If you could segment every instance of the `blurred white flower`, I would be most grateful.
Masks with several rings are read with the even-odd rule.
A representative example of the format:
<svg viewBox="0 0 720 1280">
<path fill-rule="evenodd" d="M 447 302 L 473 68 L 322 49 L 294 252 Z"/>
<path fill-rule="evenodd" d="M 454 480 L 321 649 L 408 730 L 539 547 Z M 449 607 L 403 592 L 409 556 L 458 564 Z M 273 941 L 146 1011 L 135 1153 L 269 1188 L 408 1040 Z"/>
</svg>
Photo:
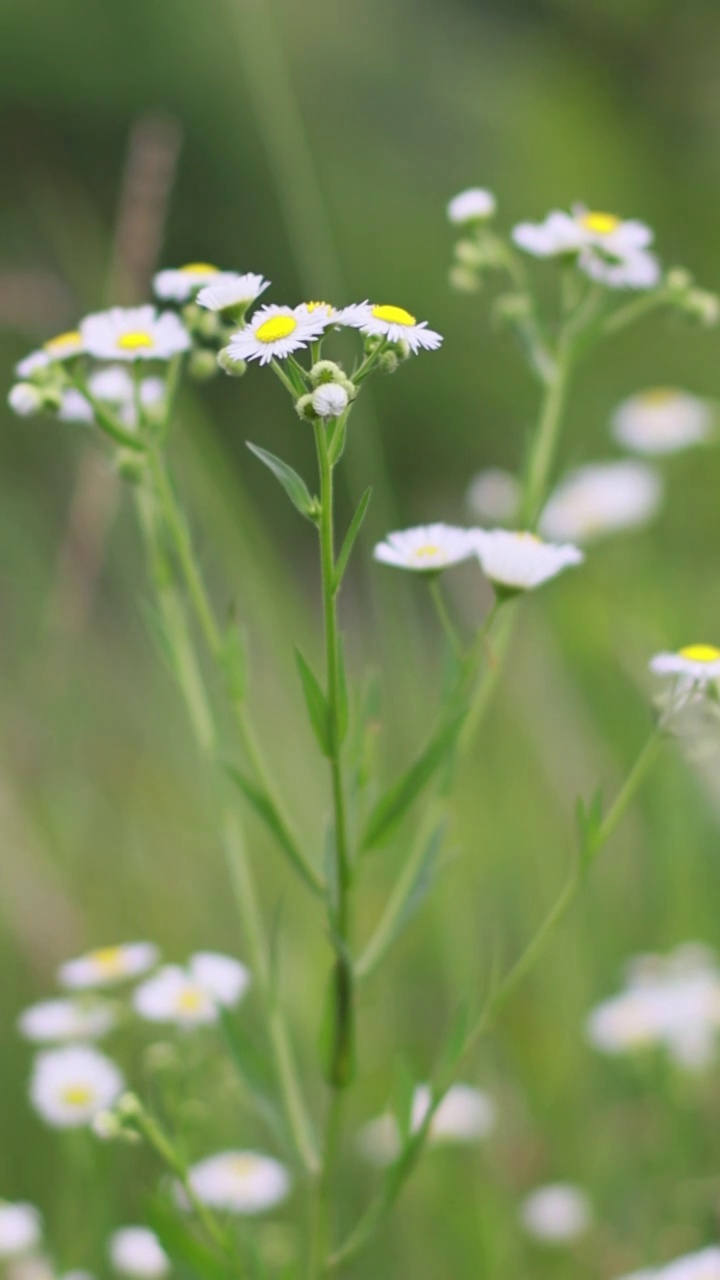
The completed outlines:
<svg viewBox="0 0 720 1280">
<path fill-rule="evenodd" d="M 0 1258 L 4 1259 L 29 1252 L 37 1246 L 41 1238 L 42 1226 L 40 1215 L 32 1205 L 22 1202 L 13 1203 L 0 1200 Z"/>
<path fill-rule="evenodd" d="M 514 228 L 512 234 L 515 243 L 525 251 L 542 258 L 573 254 L 578 255 L 578 267 L 592 278 L 615 288 L 651 288 L 659 282 L 660 270 L 656 258 L 647 250 L 653 239 L 652 231 L 644 224 L 635 220 L 623 220 L 612 214 L 587 210 L 584 206 L 576 205 L 571 214 L 561 211 L 552 211 L 542 223 L 523 222 Z"/>
<path fill-rule="evenodd" d="M 381 336 L 393 343 L 405 343 L 414 354 L 422 349 L 433 350 L 439 348 L 443 340 L 441 335 L 427 328 L 427 321 L 418 322 L 413 315 L 403 308 L 394 305 L 382 304 L 373 304 L 366 302 L 349 306 L 338 312 L 335 318 L 339 325 L 360 329 L 367 336 Z"/>
<path fill-rule="evenodd" d="M 496 1105 L 487 1093 L 466 1084 L 456 1084 L 449 1089 L 432 1119 L 428 1137 L 429 1145 L 434 1146 L 450 1143 L 470 1143 L 487 1137 L 494 1127 L 496 1120 Z M 391 1164 L 401 1151 L 401 1140 L 397 1121 L 391 1113 L 387 1113 L 364 1125 L 358 1136 L 358 1146 L 366 1158 L 379 1165 Z M 424 1120 L 431 1104 L 431 1091 L 429 1085 L 421 1084 L 414 1090 L 411 1113 L 411 1132 L 417 1132 Z"/>
<path fill-rule="evenodd" d="M 454 224 L 461 224 L 489 219 L 494 215 L 497 207 L 497 202 L 494 194 L 484 188 L 470 188 L 460 193 L 451 199 L 447 206 L 447 215 L 450 222 Z"/>
<path fill-rule="evenodd" d="M 580 564 L 584 558 L 582 552 L 575 546 L 546 543 L 532 533 L 476 529 L 471 531 L 471 540 L 486 577 L 497 587 L 515 591 L 535 588 L 567 568 Z"/>
<path fill-rule="evenodd" d="M 590 1203 L 585 1193 L 578 1187 L 572 1184 L 557 1182 L 540 1187 L 527 1196 L 521 1207 L 521 1221 L 526 1231 L 538 1241 L 549 1244 L 562 1244 L 572 1242 L 587 1231 L 592 1219 Z"/>
<path fill-rule="evenodd" d="M 273 1158 L 249 1151 L 228 1151 L 207 1158 L 191 1167 L 189 1174 L 190 1185 L 200 1201 L 212 1208 L 240 1214 L 256 1214 L 273 1207 L 287 1198 L 290 1187 L 290 1177 L 285 1167 Z M 184 1204 L 184 1195 L 180 1189 L 177 1196 Z"/>
<path fill-rule="evenodd" d="M 30 1099 L 36 1110 L 47 1123 L 55 1127 L 75 1127 L 89 1124 L 96 1114 L 110 1107 L 124 1087 L 123 1077 L 115 1063 L 95 1049 L 86 1044 L 42 1051 L 35 1060 L 30 1085 Z"/>
<path fill-rule="evenodd" d="M 699 1251 L 682 1256 L 661 1268 L 659 1274 L 663 1280 L 720 1280 L 720 1247 L 712 1246 Z"/>
<path fill-rule="evenodd" d="M 170 1261 L 155 1233 L 145 1226 L 126 1226 L 115 1231 L 109 1240 L 109 1257 L 114 1270 L 123 1275 L 136 1277 L 140 1280 L 158 1280 L 170 1271 Z"/>
<path fill-rule="evenodd" d="M 132 401 L 134 390 L 134 384 L 132 376 L 126 367 L 119 365 L 114 365 L 97 369 L 88 377 L 88 388 L 97 399 L 113 404 L 121 404 Z"/>
<path fill-rule="evenodd" d="M 654 656 L 650 662 L 650 669 L 656 675 L 686 677 L 694 683 L 703 685 L 720 678 L 720 648 L 705 643 L 697 643 L 682 648 L 676 652 L 664 652 Z"/>
<path fill-rule="evenodd" d="M 474 554 L 475 546 L 470 530 L 438 523 L 425 526 L 420 526 L 388 534 L 385 540 L 375 546 L 374 557 L 377 561 L 396 567 L 419 572 L 436 572 L 470 558 Z"/>
<path fill-rule="evenodd" d="M 236 361 L 258 360 L 261 365 L 269 363 L 275 359 L 283 359 L 321 337 L 328 323 L 327 319 L 319 310 L 310 314 L 289 306 L 265 305 L 254 313 L 247 326 L 232 335 L 225 350 L 229 359 Z"/>
<path fill-rule="evenodd" d="M 94 1039 L 105 1035 L 115 1024 L 115 1015 L 111 1005 L 97 1001 L 89 1003 L 68 999 L 52 999 L 32 1005 L 22 1012 L 18 1021 L 19 1030 L 26 1039 L 34 1042 L 47 1043 L 81 1039 Z"/>
<path fill-rule="evenodd" d="M 237 278 L 236 273 L 222 271 L 213 265 L 205 263 L 190 263 L 179 268 L 165 269 L 156 274 L 153 281 L 153 286 L 156 296 L 165 301 L 185 302 L 204 286 L 213 285 L 218 286 Z"/>
<path fill-rule="evenodd" d="M 240 1000 L 249 986 L 251 979 L 250 971 L 239 961 L 233 957 L 219 953 L 204 951 L 193 954 L 190 958 L 188 967 L 192 976 L 218 1004 L 227 1007 L 234 1007 Z"/>
<path fill-rule="evenodd" d="M 561 482 L 550 498 L 540 517 L 539 528 L 543 536 L 556 541 L 570 541 L 584 544 L 620 531 L 646 524 L 656 515 L 662 502 L 663 490 L 662 480 L 656 471 L 644 463 L 631 461 L 612 461 L 607 463 L 589 464 L 569 473 Z"/>
<path fill-rule="evenodd" d="M 711 405 L 706 401 L 688 392 L 673 388 L 654 388 L 637 394 L 625 400 L 616 409 L 612 419 L 612 435 L 622 445 L 639 454 L 658 455 L 673 453 L 708 440 L 712 434 L 714 415 Z"/>
<path fill-rule="evenodd" d="M 62 391 L 60 405 L 57 415 L 60 420 L 69 422 L 90 423 L 94 420 L 93 410 L 88 400 L 78 389 L 71 387 Z"/>
<path fill-rule="evenodd" d="M 205 285 L 197 295 L 196 301 L 198 305 L 213 312 L 232 311 L 238 308 L 245 308 L 270 286 L 270 282 L 264 279 L 262 275 L 255 273 L 247 273 L 240 275 L 230 275 L 225 272 L 220 282 Z"/>
<path fill-rule="evenodd" d="M 62 964 L 57 972 L 60 985 L 73 989 L 82 989 L 110 985 L 141 975 L 157 963 L 159 952 L 154 944 L 147 942 L 134 942 L 94 950 Z"/>
<path fill-rule="evenodd" d="M 98 359 L 134 361 L 139 359 L 148 360 L 167 360 L 191 347 L 190 336 L 177 315 L 171 312 L 159 313 L 151 304 L 130 308 L 114 307 L 107 311 L 86 316 L 81 323 L 81 331 L 86 352 Z"/>
<path fill-rule="evenodd" d="M 516 476 L 511 472 L 498 468 L 489 468 L 478 473 L 468 486 L 467 497 L 468 506 L 475 518 L 486 521 L 510 522 L 516 519 L 520 508 L 521 496 L 521 486 Z"/>
<path fill-rule="evenodd" d="M 26 382 L 19 382 L 12 386 L 8 395 L 8 403 L 13 412 L 22 417 L 31 416 L 41 411 L 44 401 L 42 393 L 34 384 Z"/>
<path fill-rule="evenodd" d="M 167 965 L 137 987 L 133 995 L 133 1004 L 137 1012 L 146 1020 L 175 1023 L 179 1026 L 192 1027 L 216 1022 L 218 1005 L 233 1007 L 239 1002 L 250 981 L 249 971 L 232 957 L 206 952 L 192 956 L 186 969 L 176 965 Z"/>
<path fill-rule="evenodd" d="M 15 373 L 20 379 L 30 378 L 39 371 L 48 367 L 52 362 L 51 358 L 47 352 L 41 349 L 32 352 L 18 362 L 15 366 Z"/>
<path fill-rule="evenodd" d="M 312 394 L 312 406 L 316 415 L 326 419 L 339 417 L 345 412 L 349 403 L 349 396 L 344 387 L 336 383 L 330 382 L 321 384 Z"/>
</svg>

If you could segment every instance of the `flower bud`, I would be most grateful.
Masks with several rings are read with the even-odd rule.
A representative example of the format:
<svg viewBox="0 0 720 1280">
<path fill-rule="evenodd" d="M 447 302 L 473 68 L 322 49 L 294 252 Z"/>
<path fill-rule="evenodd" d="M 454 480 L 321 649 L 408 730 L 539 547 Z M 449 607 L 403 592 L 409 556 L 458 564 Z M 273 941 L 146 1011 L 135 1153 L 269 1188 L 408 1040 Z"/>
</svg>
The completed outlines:
<svg viewBox="0 0 720 1280">
<path fill-rule="evenodd" d="M 314 421 L 318 416 L 315 411 L 313 403 L 313 393 L 307 393 L 299 398 L 295 404 L 295 408 L 298 415 L 303 421 Z"/>
<path fill-rule="evenodd" d="M 173 1044 L 165 1041 L 159 1041 L 147 1047 L 144 1057 L 144 1064 L 148 1073 L 161 1073 L 175 1069 L 179 1066 L 179 1059 L 177 1051 Z"/>
<path fill-rule="evenodd" d="M 326 419 L 339 418 L 346 410 L 349 403 L 349 396 L 344 387 L 338 383 L 326 383 L 319 386 L 314 392 L 311 397 L 312 408 L 317 416 Z"/>
<path fill-rule="evenodd" d="M 91 1122 L 91 1128 L 96 1137 L 105 1141 L 111 1141 L 121 1137 L 123 1131 L 121 1122 L 117 1115 L 111 1110 L 105 1110 L 98 1113 L 94 1116 Z"/>
<path fill-rule="evenodd" d="M 682 309 L 691 319 L 695 320 L 704 327 L 715 327 L 720 319 L 720 299 L 718 295 L 702 289 L 691 289 L 684 300 Z"/>
<path fill-rule="evenodd" d="M 119 448 L 116 452 L 114 461 L 116 470 L 121 479 L 132 484 L 140 483 L 144 477 L 146 465 L 145 459 L 143 455 L 130 448 Z"/>
<path fill-rule="evenodd" d="M 196 348 L 191 353 L 188 369 L 190 377 L 197 381 L 206 381 L 217 375 L 218 369 L 218 361 L 215 353 L 208 349 Z"/>
<path fill-rule="evenodd" d="M 458 242 L 455 246 L 454 255 L 458 263 L 462 266 L 469 268 L 480 268 L 486 264 L 487 258 L 486 252 L 478 241 L 465 239 Z"/>
<path fill-rule="evenodd" d="M 143 1107 L 141 1102 L 137 1095 L 129 1091 L 127 1091 L 120 1096 L 115 1106 L 115 1113 L 121 1120 L 135 1120 L 143 1114 Z"/>
<path fill-rule="evenodd" d="M 358 393 L 358 388 L 349 378 L 344 377 L 339 381 L 339 385 L 346 391 L 349 400 L 353 401 L 356 397 Z"/>
<path fill-rule="evenodd" d="M 684 294 L 690 289 L 694 282 L 693 277 L 690 272 L 683 268 L 674 268 L 667 273 L 665 282 L 668 290 L 674 294 Z"/>
<path fill-rule="evenodd" d="M 450 222 L 459 225 L 484 221 L 492 217 L 495 213 L 497 204 L 494 194 L 482 188 L 472 188 L 460 193 L 451 200 L 447 207 L 447 212 Z"/>
<path fill-rule="evenodd" d="M 20 416 L 30 416 L 39 412 L 43 409 L 45 402 L 45 396 L 38 386 L 27 382 L 20 382 L 13 386 L 8 395 L 8 403 L 13 412 Z"/>
<path fill-rule="evenodd" d="M 532 301 L 529 295 L 521 292 L 513 292 L 500 295 L 495 301 L 493 310 L 495 319 L 502 323 L 513 324 L 523 322 L 529 319 L 532 314 Z"/>
<path fill-rule="evenodd" d="M 217 364 L 223 371 L 231 376 L 240 377 L 246 373 L 247 369 L 247 363 L 243 360 L 238 360 L 229 355 L 229 348 L 224 348 L 218 353 L 217 360 Z"/>
<path fill-rule="evenodd" d="M 386 374 L 391 374 L 397 371 L 400 364 L 400 359 L 396 350 L 387 350 L 379 357 L 377 367 L 380 372 Z"/>
<path fill-rule="evenodd" d="M 345 375 L 344 371 L 340 365 L 330 360 L 320 360 L 314 364 L 310 370 L 310 378 L 311 382 L 314 387 L 324 384 L 337 382 L 342 383 L 345 379 Z"/>
<path fill-rule="evenodd" d="M 474 293 L 479 291 L 481 286 L 478 276 L 471 270 L 466 267 L 458 265 L 451 268 L 448 274 L 448 279 L 451 287 L 460 292 L 469 293 Z"/>
</svg>

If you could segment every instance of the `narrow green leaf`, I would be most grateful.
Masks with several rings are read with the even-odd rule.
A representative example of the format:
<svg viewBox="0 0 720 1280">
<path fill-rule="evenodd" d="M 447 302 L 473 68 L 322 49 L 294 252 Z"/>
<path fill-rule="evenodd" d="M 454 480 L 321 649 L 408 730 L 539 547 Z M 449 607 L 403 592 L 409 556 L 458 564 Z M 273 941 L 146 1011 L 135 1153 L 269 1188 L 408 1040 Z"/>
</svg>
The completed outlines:
<svg viewBox="0 0 720 1280">
<path fill-rule="evenodd" d="M 272 1072 L 266 1059 L 236 1018 L 228 1010 L 220 1008 L 219 1012 L 220 1024 L 231 1059 L 254 1107 L 279 1142 L 285 1147 L 289 1145 L 284 1125 L 273 1094 L 271 1084 Z"/>
<path fill-rule="evenodd" d="M 417 842 L 411 851 L 379 922 L 356 964 L 356 973 L 359 978 L 365 978 L 376 969 L 426 899 L 436 880 L 439 858 L 447 825 L 444 819 L 435 827 L 428 840 Z"/>
<path fill-rule="evenodd" d="M 393 1101 L 392 1111 L 396 1118 L 401 1139 L 403 1144 L 411 1131 L 413 1118 L 413 1104 L 416 1085 L 415 1079 L 408 1066 L 401 1060 L 395 1064 L 394 1074 Z"/>
<path fill-rule="evenodd" d="M 247 666 L 245 640 L 243 634 L 235 624 L 231 624 L 225 633 L 223 639 L 223 647 L 220 659 L 224 672 L 230 697 L 235 702 L 240 702 L 245 698 L 247 679 Z"/>
<path fill-rule="evenodd" d="M 246 442 L 249 449 L 273 474 L 285 490 L 293 504 L 300 513 L 308 519 L 315 523 L 318 513 L 318 505 L 317 500 L 313 499 L 304 481 L 294 469 L 276 456 L 249 442 Z"/>
<path fill-rule="evenodd" d="M 181 1217 L 170 1209 L 168 1205 L 156 1198 L 150 1201 L 146 1208 L 146 1216 L 150 1227 L 155 1231 L 165 1251 L 178 1268 L 182 1275 L 188 1272 L 199 1280 L 227 1280 L 232 1273 L 227 1263 L 222 1261 L 188 1229 Z"/>
<path fill-rule="evenodd" d="M 402 819 L 453 748 L 465 713 L 444 726 L 435 734 L 426 748 L 418 758 L 378 801 L 370 814 L 362 840 L 362 849 L 369 849 L 383 842 Z"/>
<path fill-rule="evenodd" d="M 329 710 L 326 697 L 315 676 L 298 647 L 295 647 L 295 656 L 309 717 L 322 753 L 328 758 L 331 754 L 331 739 Z"/>
<path fill-rule="evenodd" d="M 347 532 L 340 551 L 335 568 L 334 591 L 338 591 L 342 582 L 354 545 L 363 523 L 368 508 L 372 493 L 372 488 L 367 488 L 357 507 Z"/>
<path fill-rule="evenodd" d="M 263 822 L 275 836 L 279 845 L 296 871 L 307 885 L 317 894 L 323 894 L 324 888 L 322 880 L 309 864 L 295 843 L 272 800 L 268 794 L 249 780 L 236 766 L 228 762 L 222 762 L 225 771 Z"/>
</svg>

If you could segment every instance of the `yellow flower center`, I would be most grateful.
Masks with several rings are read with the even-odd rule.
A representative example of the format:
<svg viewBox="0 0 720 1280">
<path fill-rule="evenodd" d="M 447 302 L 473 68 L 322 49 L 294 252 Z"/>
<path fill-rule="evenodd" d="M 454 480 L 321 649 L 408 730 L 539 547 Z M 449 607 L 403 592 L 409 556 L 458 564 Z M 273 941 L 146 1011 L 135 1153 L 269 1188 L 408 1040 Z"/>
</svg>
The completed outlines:
<svg viewBox="0 0 720 1280">
<path fill-rule="evenodd" d="M 640 399 L 642 403 L 652 406 L 668 404 L 673 402 L 677 397 L 677 391 L 672 388 L 659 387 L 650 389 L 641 394 Z"/>
<path fill-rule="evenodd" d="M 415 554 L 416 558 L 421 559 L 428 558 L 432 558 L 442 553 L 442 549 L 440 546 L 432 544 L 426 544 L 415 549 Z"/>
<path fill-rule="evenodd" d="M 193 1013 L 199 1011 L 205 1003 L 204 994 L 196 988 L 188 987 L 181 992 L 178 998 L 177 1004 L 180 1011 L 187 1013 Z"/>
<path fill-rule="evenodd" d="M 271 343 L 288 337 L 297 329 L 297 321 L 293 316 L 279 315 L 268 319 L 259 326 L 255 332 L 255 336 L 260 342 Z"/>
<path fill-rule="evenodd" d="M 91 953 L 89 959 L 99 968 L 108 975 L 122 972 L 124 968 L 124 953 L 122 947 L 111 947 L 99 949 Z"/>
<path fill-rule="evenodd" d="M 536 535 L 528 531 L 523 531 L 517 534 L 518 538 L 522 539 L 522 540 L 536 544 L 541 544 L 542 540 Z"/>
<path fill-rule="evenodd" d="M 219 274 L 219 269 L 211 264 L 203 263 L 189 263 L 178 269 L 183 273 L 192 275 L 196 274 L 209 275 Z"/>
<path fill-rule="evenodd" d="M 117 343 L 118 348 L 128 351 L 140 350 L 146 348 L 152 349 L 155 345 L 155 341 L 152 335 L 146 331 L 130 331 L 123 334 L 118 338 Z"/>
<path fill-rule="evenodd" d="M 416 318 L 405 309 L 391 305 L 379 305 L 372 308 L 372 314 L 374 318 L 392 324 L 396 324 L 408 327 L 412 326 L 416 324 Z"/>
<path fill-rule="evenodd" d="M 61 1097 L 64 1102 L 72 1106 L 82 1107 L 92 1102 L 94 1095 L 93 1090 L 86 1085 L 76 1084 L 67 1086 L 61 1090 Z"/>
<path fill-rule="evenodd" d="M 256 1167 L 256 1161 L 253 1156 L 237 1156 L 232 1158 L 229 1164 L 232 1174 L 240 1180 L 244 1180 L 250 1177 L 255 1173 Z"/>
<path fill-rule="evenodd" d="M 693 662 L 706 663 L 711 663 L 720 660 L 720 649 L 710 645 L 704 644 L 695 644 L 682 648 L 679 652 L 679 656 Z"/>
<path fill-rule="evenodd" d="M 616 216 L 612 214 L 601 212 L 589 212 L 582 216 L 580 220 L 581 224 L 584 228 L 592 233 L 602 235 L 608 235 L 615 231 L 620 225 L 620 219 Z"/>
<path fill-rule="evenodd" d="M 331 312 L 335 309 L 328 302 L 315 300 L 305 303 L 306 310 L 310 313 L 317 311 L 324 311 Z"/>
<path fill-rule="evenodd" d="M 80 331 L 68 331 L 53 338 L 44 344 L 44 349 L 51 354 L 57 354 L 62 352 L 68 347 L 74 347 L 82 342 Z"/>
</svg>

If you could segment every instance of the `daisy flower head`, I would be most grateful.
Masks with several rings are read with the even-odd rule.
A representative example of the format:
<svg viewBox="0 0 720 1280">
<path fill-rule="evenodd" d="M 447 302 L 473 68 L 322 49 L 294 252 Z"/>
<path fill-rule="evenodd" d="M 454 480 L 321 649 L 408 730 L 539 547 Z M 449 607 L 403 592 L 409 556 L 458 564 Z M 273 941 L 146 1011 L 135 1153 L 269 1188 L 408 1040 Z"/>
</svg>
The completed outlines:
<svg viewBox="0 0 720 1280">
<path fill-rule="evenodd" d="M 546 1244 L 563 1244 L 572 1242 L 585 1233 L 591 1224 L 592 1214 L 588 1196 L 578 1187 L 569 1183 L 556 1182 L 540 1187 L 527 1196 L 521 1207 L 520 1217 L 526 1232 L 540 1242 Z"/>
<path fill-rule="evenodd" d="M 191 348 L 191 338 L 178 316 L 172 312 L 158 312 L 151 304 L 132 308 L 114 307 L 107 311 L 88 315 L 81 323 L 81 331 L 86 351 L 96 359 L 117 361 L 154 360 L 167 360 Z"/>
<path fill-rule="evenodd" d="M 227 1151 L 204 1159 L 190 1168 L 189 1179 L 193 1192 L 201 1202 L 212 1208 L 232 1213 L 254 1215 L 276 1206 L 287 1198 L 290 1188 L 290 1177 L 285 1167 L 273 1158 L 250 1151 Z M 181 1193 L 179 1199 L 184 1203 L 184 1198 Z"/>
<path fill-rule="evenodd" d="M 647 994 L 640 991 L 625 991 L 616 996 L 601 1002 L 589 1013 L 585 1026 L 585 1033 L 588 1043 L 599 1052 L 612 1056 L 618 1056 L 643 1050 L 657 1043 L 658 1035 L 657 1002 L 647 998 Z"/>
<path fill-rule="evenodd" d="M 163 301 L 185 302 L 192 298 L 201 288 L 214 285 L 218 286 L 236 278 L 236 273 L 223 271 L 210 263 L 190 263 L 178 268 L 165 269 L 156 274 L 153 280 L 153 289 L 156 296 Z"/>
<path fill-rule="evenodd" d="M 79 1127 L 89 1124 L 97 1113 L 107 1110 L 117 1098 L 124 1087 L 123 1077 L 116 1064 L 97 1050 L 86 1044 L 42 1051 L 36 1058 L 30 1084 L 30 1099 L 36 1111 L 49 1125 L 60 1128 Z"/>
<path fill-rule="evenodd" d="M 513 228 L 512 237 L 518 247 L 535 256 L 545 258 L 578 254 L 578 266 L 590 277 L 614 288 L 652 288 L 659 282 L 660 272 L 656 257 L 648 250 L 654 235 L 646 225 L 636 220 L 624 220 L 611 213 L 591 211 L 577 204 L 571 212 L 553 211 L 540 223 L 524 222 Z"/>
<path fill-rule="evenodd" d="M 195 300 L 198 305 L 212 312 L 225 312 L 242 314 L 252 302 L 256 300 L 271 284 L 260 273 L 249 273 L 234 275 L 223 273 L 219 282 L 207 284 L 200 289 Z"/>
<path fill-rule="evenodd" d="M 155 1233 L 145 1226 L 128 1226 L 116 1230 L 110 1238 L 108 1249 L 110 1261 L 114 1270 L 122 1275 L 135 1277 L 139 1280 L 159 1280 L 170 1271 L 170 1261 Z"/>
<path fill-rule="evenodd" d="M 227 357 L 232 361 L 243 362 L 256 359 L 261 365 L 286 358 L 297 350 L 303 349 L 321 337 L 328 323 L 327 317 L 319 312 L 310 314 L 299 308 L 270 304 L 260 308 L 254 313 L 246 327 L 232 335 L 226 349 Z"/>
<path fill-rule="evenodd" d="M 683 677 L 695 684 L 703 686 L 720 678 L 720 648 L 706 643 L 697 643 L 686 646 L 675 652 L 663 652 L 654 656 L 650 662 L 650 669 L 655 675 Z"/>
<path fill-rule="evenodd" d="M 39 349 L 31 353 L 16 365 L 15 371 L 20 378 L 29 378 L 52 365 L 76 357 L 84 352 L 84 342 L 80 330 L 72 330 L 60 334 L 50 339 Z"/>
<path fill-rule="evenodd" d="M 534 534 L 526 532 L 476 529 L 470 532 L 471 541 L 484 573 L 496 589 L 509 593 L 536 588 L 565 569 L 580 564 L 584 559 L 583 553 L 572 544 L 557 544 L 545 542 Z"/>
<path fill-rule="evenodd" d="M 472 479 L 467 492 L 467 505 L 477 519 L 501 522 L 513 521 L 519 513 L 521 498 L 521 486 L 516 476 L 511 472 L 498 468 L 489 468 L 480 472 Z"/>
<path fill-rule="evenodd" d="M 42 1228 L 40 1214 L 32 1205 L 22 1202 L 13 1203 L 0 1200 L 0 1259 L 5 1259 L 24 1254 L 36 1248 L 40 1241 Z"/>
<path fill-rule="evenodd" d="M 435 573 L 472 557 L 475 549 L 474 542 L 468 530 L 439 523 L 390 533 L 387 538 L 375 546 L 374 557 L 377 561 L 395 567 L 423 573 Z"/>
<path fill-rule="evenodd" d="M 447 206 L 447 215 L 450 222 L 457 225 L 484 221 L 490 219 L 496 213 L 497 203 L 494 194 L 483 188 L 476 187 L 462 191 L 450 200 Z"/>
<path fill-rule="evenodd" d="M 325 301 L 319 300 L 312 300 L 310 301 L 301 303 L 295 309 L 299 314 L 316 318 L 316 319 L 323 318 L 328 326 L 332 324 L 339 313 L 333 305 Z"/>
<path fill-rule="evenodd" d="M 176 965 L 164 966 L 137 987 L 133 995 L 133 1006 L 140 1016 L 150 1021 L 174 1023 L 179 1026 L 192 1027 L 214 1023 L 218 1016 L 218 1006 L 233 1007 L 238 1004 L 249 984 L 250 976 L 245 967 L 233 958 L 215 953 L 206 952 L 193 955 L 186 969 Z"/>
<path fill-rule="evenodd" d="M 40 1043 L 49 1043 L 73 1040 L 90 1040 L 102 1037 L 112 1029 L 116 1021 L 114 1012 L 109 1004 L 98 1001 L 87 1003 L 77 1000 L 59 998 L 40 1002 L 30 1006 L 22 1012 L 18 1020 L 19 1032 L 28 1040 Z"/>
<path fill-rule="evenodd" d="M 585 544 L 615 533 L 647 524 L 658 512 L 663 498 L 663 485 L 660 475 L 646 463 L 631 461 L 612 461 L 583 466 L 565 477 L 550 498 L 540 517 L 539 528 L 542 535 L 553 541 L 567 541 Z"/>
<path fill-rule="evenodd" d="M 61 985 L 73 989 L 88 989 L 112 985 L 139 976 L 156 965 L 159 955 L 158 948 L 150 942 L 135 942 L 93 950 L 60 966 L 58 978 Z"/>
<path fill-rule="evenodd" d="M 418 322 L 415 316 L 403 308 L 388 304 L 372 304 L 368 301 L 358 304 L 353 304 L 338 312 L 335 318 L 338 325 L 360 329 L 366 336 L 381 337 L 392 343 L 404 344 L 415 354 L 422 349 L 433 350 L 439 348 L 443 340 L 440 334 L 428 328 L 426 321 Z"/>
<path fill-rule="evenodd" d="M 711 406 L 701 398 L 679 389 L 659 387 L 649 389 L 625 400 L 616 409 L 612 419 L 612 434 L 617 442 L 633 452 L 650 455 L 670 454 L 706 441 L 712 436 L 714 416 Z"/>
</svg>

